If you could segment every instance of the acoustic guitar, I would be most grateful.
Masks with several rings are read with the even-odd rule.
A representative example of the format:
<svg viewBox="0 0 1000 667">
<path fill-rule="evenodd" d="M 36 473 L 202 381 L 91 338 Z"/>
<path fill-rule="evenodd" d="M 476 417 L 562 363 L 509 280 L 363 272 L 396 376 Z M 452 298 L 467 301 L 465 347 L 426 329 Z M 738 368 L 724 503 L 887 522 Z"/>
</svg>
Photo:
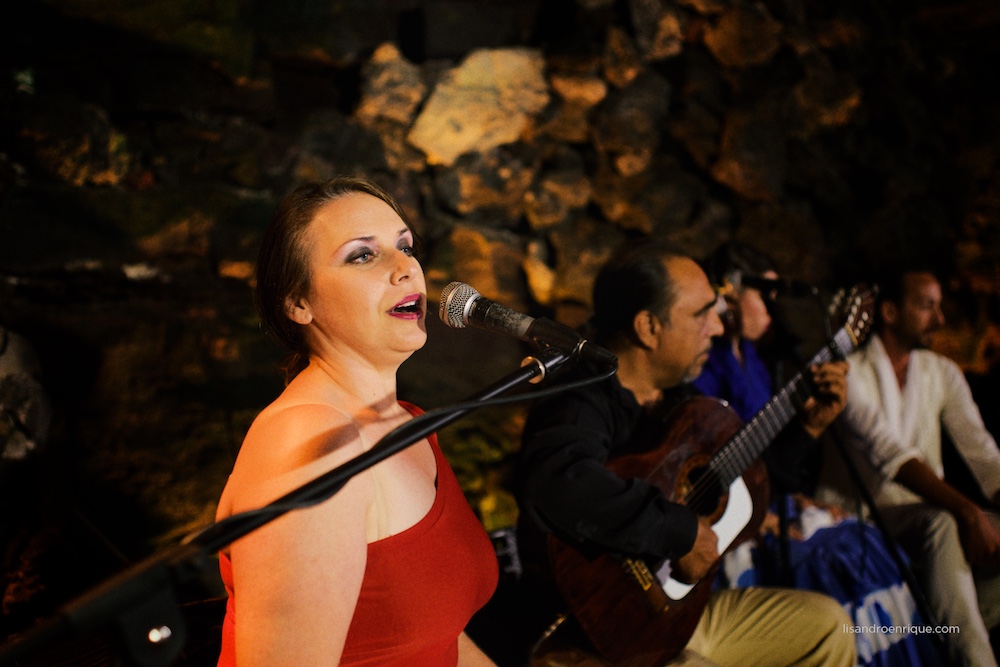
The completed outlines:
<svg viewBox="0 0 1000 667">
<path fill-rule="evenodd" d="M 610 458 L 606 466 L 622 479 L 641 478 L 658 487 L 669 500 L 687 505 L 700 516 L 709 518 L 722 555 L 757 534 L 770 502 L 766 469 L 759 457 L 811 396 L 811 380 L 802 370 L 788 382 L 749 422 L 744 423 L 725 403 L 714 398 L 696 397 L 683 402 L 657 423 L 646 442 L 656 443 L 650 448 Z M 680 653 L 692 635 L 710 595 L 712 582 L 722 558 L 701 581 L 689 585 L 672 578 L 669 560 L 657 563 L 605 553 L 590 553 L 551 534 L 547 537 L 549 571 L 570 612 L 602 658 L 619 667 L 659 667 Z M 831 314 L 843 317 L 847 321 L 805 367 L 845 357 L 861 343 L 870 328 L 873 294 L 857 287 L 846 293 L 838 293 L 831 305 Z"/>
</svg>

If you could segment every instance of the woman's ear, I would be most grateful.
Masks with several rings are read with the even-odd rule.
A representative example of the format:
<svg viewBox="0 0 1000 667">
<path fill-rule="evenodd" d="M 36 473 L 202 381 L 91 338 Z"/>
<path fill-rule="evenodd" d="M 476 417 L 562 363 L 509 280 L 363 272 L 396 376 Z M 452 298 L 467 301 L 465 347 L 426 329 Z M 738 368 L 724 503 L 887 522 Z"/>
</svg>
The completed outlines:
<svg viewBox="0 0 1000 667">
<path fill-rule="evenodd" d="M 719 308 L 717 312 L 725 330 L 725 335 L 732 336 L 739 335 L 740 327 L 739 306 L 737 302 L 726 297 L 722 302 L 724 306 Z"/>
<path fill-rule="evenodd" d="M 663 325 L 659 318 L 649 310 L 641 310 L 633 317 L 633 329 L 638 340 L 643 347 L 647 349 L 653 349 L 657 345 L 661 329 Z"/>
<path fill-rule="evenodd" d="M 311 311 L 307 302 L 302 299 L 293 300 L 290 296 L 285 299 L 285 308 L 286 314 L 292 321 L 302 325 L 310 324 L 313 318 Z"/>
</svg>

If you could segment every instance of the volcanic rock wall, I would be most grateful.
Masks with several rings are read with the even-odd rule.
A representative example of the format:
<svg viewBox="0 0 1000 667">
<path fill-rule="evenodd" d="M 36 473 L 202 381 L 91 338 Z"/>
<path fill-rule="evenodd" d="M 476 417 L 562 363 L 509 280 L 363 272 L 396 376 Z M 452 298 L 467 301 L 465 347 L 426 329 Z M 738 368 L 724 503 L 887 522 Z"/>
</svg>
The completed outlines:
<svg viewBox="0 0 1000 667">
<path fill-rule="evenodd" d="M 997 97 L 986 76 L 996 53 L 998 16 L 988 3 L 839 2 L 716 0 L 320 0 L 139 3 L 35 0 L 0 30 L 0 325 L 38 358 L 26 380 L 52 424 L 4 451 L 0 472 L 4 502 L 25 508 L 23 518 L 5 518 L 4 631 L 18 627 L 80 588 L 207 522 L 250 419 L 280 390 L 279 351 L 262 337 L 250 304 L 251 269 L 261 230 L 279 198 L 298 182 L 354 172 L 368 173 L 396 195 L 422 233 L 430 298 L 455 279 L 510 307 L 575 325 L 587 318 L 593 273 L 615 245 L 644 234 L 670 238 L 699 258 L 729 238 L 749 241 L 770 252 L 785 274 L 831 290 L 860 280 L 889 259 L 926 258 L 946 276 L 950 325 L 940 347 L 971 370 L 986 374 L 997 355 L 1000 287 L 1000 184 Z M 401 371 L 402 396 L 430 408 L 458 400 L 516 368 L 525 348 L 485 333 L 448 330 L 432 319 L 429 344 Z M 486 527 L 510 526 L 516 511 L 507 486 L 522 412 L 518 407 L 480 412 L 446 430 L 441 439 Z M 805 338 L 822 335 L 818 304 L 790 304 L 794 325 Z"/>
</svg>

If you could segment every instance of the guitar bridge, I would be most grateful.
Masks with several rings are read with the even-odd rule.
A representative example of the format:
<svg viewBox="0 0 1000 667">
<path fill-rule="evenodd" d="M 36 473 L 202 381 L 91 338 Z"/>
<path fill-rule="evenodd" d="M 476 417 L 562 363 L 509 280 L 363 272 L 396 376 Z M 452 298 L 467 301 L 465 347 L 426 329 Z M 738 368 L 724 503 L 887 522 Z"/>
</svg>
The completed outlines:
<svg viewBox="0 0 1000 667">
<path fill-rule="evenodd" d="M 622 561 L 622 566 L 625 571 L 643 590 L 647 601 L 654 612 L 659 612 L 667 607 L 667 596 L 656 577 L 642 559 L 627 558 Z"/>
</svg>

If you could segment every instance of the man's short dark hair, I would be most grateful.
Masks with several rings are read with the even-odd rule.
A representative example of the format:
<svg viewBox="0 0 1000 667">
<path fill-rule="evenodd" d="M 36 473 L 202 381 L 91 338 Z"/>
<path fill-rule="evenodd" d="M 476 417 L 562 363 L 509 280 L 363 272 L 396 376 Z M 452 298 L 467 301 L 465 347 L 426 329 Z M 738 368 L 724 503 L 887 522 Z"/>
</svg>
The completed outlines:
<svg viewBox="0 0 1000 667">
<path fill-rule="evenodd" d="M 666 320 L 676 297 L 676 290 L 666 269 L 666 261 L 675 258 L 689 258 L 687 254 L 667 242 L 647 238 L 628 242 L 616 251 L 599 272 L 593 287 L 593 304 L 594 314 L 591 321 L 596 342 L 603 345 L 613 345 L 634 336 L 633 323 L 635 315 L 646 309 Z"/>
<path fill-rule="evenodd" d="M 904 295 L 904 285 L 906 277 L 914 274 L 923 273 L 931 274 L 940 282 L 938 275 L 934 268 L 926 264 L 920 263 L 911 263 L 882 268 L 876 276 L 875 283 L 878 288 L 878 303 L 887 302 L 900 303 Z"/>
</svg>

